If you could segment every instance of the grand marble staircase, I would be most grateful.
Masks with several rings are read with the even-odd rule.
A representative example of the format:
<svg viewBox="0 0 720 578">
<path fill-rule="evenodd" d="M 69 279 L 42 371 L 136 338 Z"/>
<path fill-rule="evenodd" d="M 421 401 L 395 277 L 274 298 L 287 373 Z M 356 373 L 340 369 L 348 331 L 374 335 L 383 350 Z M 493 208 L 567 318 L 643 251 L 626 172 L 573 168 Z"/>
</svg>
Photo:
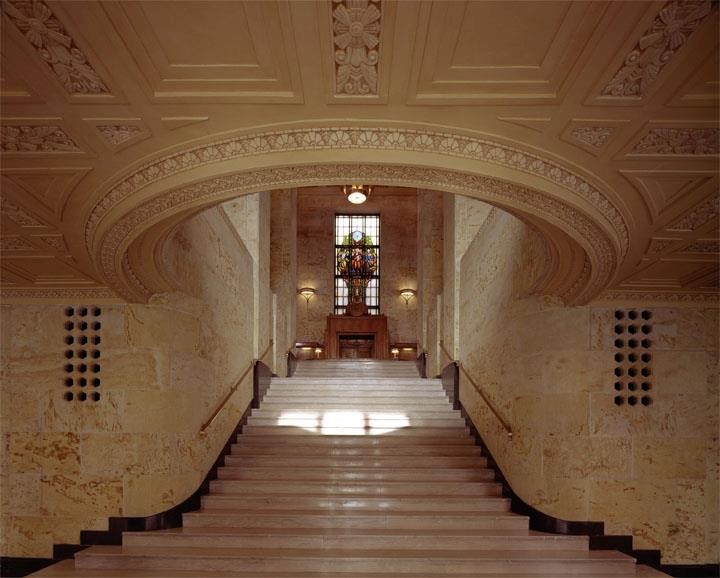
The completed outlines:
<svg viewBox="0 0 720 578">
<path fill-rule="evenodd" d="M 182 529 L 124 534 L 122 547 L 90 547 L 70 560 L 38 572 L 38 577 L 84 576 L 298 578 L 310 576 L 360 578 L 475 576 L 504 578 L 582 576 L 587 578 L 665 575 L 635 564 L 634 558 L 612 551 L 589 551 L 586 537 L 549 535 L 528 531 L 528 518 L 510 513 L 508 505 L 458 412 L 453 410 L 438 380 L 419 379 L 413 363 L 366 361 L 312 361 L 299 364 L 294 378 L 273 380 L 260 408 L 254 411 L 198 511 L 185 514 Z"/>
</svg>

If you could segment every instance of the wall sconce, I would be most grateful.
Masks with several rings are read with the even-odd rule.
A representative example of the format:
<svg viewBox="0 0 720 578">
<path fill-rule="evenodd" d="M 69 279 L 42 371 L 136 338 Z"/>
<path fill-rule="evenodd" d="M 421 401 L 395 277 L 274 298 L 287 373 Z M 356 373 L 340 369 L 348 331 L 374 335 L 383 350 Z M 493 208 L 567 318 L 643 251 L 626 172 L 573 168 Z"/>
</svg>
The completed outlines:
<svg viewBox="0 0 720 578">
<path fill-rule="evenodd" d="M 409 304 L 410 299 L 411 299 L 415 296 L 416 292 L 415 290 L 408 288 L 400 290 L 400 295 L 404 300 L 407 308 Z"/>
<path fill-rule="evenodd" d="M 316 294 L 316 290 L 314 288 L 308 287 L 304 287 L 300 289 L 299 288 L 298 293 L 306 299 L 306 303 L 309 303 L 310 299 Z"/>
<path fill-rule="evenodd" d="M 397 347 L 393 347 L 391 350 L 391 354 L 392 354 L 394 360 L 397 360 L 399 355 L 399 350 Z"/>
<path fill-rule="evenodd" d="M 319 360 L 322 353 L 322 348 L 318 348 L 320 347 L 316 348 L 315 348 L 314 352 L 315 354 L 315 358 Z"/>
<path fill-rule="evenodd" d="M 316 290 L 311 287 L 303 287 L 298 290 L 298 292 L 301 296 L 305 298 L 306 302 L 306 316 L 309 311 L 309 302 L 312 297 L 316 294 Z"/>
</svg>

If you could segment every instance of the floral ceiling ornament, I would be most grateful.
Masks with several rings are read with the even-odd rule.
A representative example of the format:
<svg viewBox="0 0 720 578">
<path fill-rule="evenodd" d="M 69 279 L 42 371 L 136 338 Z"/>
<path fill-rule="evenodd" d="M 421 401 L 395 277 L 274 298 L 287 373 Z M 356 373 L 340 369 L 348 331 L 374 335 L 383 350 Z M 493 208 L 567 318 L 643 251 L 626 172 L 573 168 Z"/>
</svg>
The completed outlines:
<svg viewBox="0 0 720 578">
<path fill-rule="evenodd" d="M 649 28 L 626 57 L 622 65 L 602 91 L 602 96 L 621 97 L 642 97 L 656 80 L 660 72 L 668 63 L 676 52 L 684 46 L 690 37 L 718 5 L 710 0 L 671 0 L 664 5 Z"/>
<path fill-rule="evenodd" d="M 69 94 L 110 94 L 109 90 L 101 78 L 88 62 L 87 57 L 67 33 L 62 25 L 44 1 L 40 0 L 3 0 L 1 4 L 4 11 L 19 30 L 34 47 L 39 55 L 51 68 Z"/>
<path fill-rule="evenodd" d="M 716 128 L 656 128 L 651 130 L 638 141 L 630 153 L 641 155 L 720 155 L 720 131 Z"/>
<path fill-rule="evenodd" d="M 585 126 L 575 128 L 571 131 L 571 135 L 574 139 L 590 146 L 596 149 L 600 149 L 605 143 L 611 135 L 614 130 L 614 127 L 606 127 Z"/>
<path fill-rule="evenodd" d="M 109 125 L 97 125 L 97 129 L 104 140 L 113 146 L 117 146 L 131 139 L 139 134 L 142 130 L 141 126 L 131 125 L 107 124 Z"/>
<path fill-rule="evenodd" d="M 0 127 L 0 152 L 19 152 L 23 153 L 34 152 L 82 152 L 77 145 L 64 131 L 61 127 L 53 125 L 39 125 L 33 126 L 8 125 Z"/>
<path fill-rule="evenodd" d="M 332 10 L 335 71 L 335 95 L 376 95 L 378 91 L 378 65 L 380 56 L 381 0 L 333 0 Z"/>
</svg>

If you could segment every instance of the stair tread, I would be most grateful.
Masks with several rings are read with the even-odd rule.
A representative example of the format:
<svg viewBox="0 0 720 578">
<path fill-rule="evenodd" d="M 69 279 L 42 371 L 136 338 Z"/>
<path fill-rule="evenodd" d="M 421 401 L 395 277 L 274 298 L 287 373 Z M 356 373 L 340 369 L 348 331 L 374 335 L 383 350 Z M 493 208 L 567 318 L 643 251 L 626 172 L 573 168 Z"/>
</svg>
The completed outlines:
<svg viewBox="0 0 720 578">
<path fill-rule="evenodd" d="M 383 550 L 312 549 L 258 548 L 230 548 L 194 547 L 172 548 L 136 546 L 109 549 L 101 546 L 95 546 L 76 554 L 76 557 L 101 556 L 170 557 L 211 557 L 216 558 L 230 557 L 313 558 L 338 558 L 355 559 L 378 558 L 423 559 L 427 558 L 461 560 L 557 560 L 620 561 L 634 563 L 634 558 L 620 552 L 608 550 L 426 550 L 420 552 L 393 549 Z"/>
</svg>

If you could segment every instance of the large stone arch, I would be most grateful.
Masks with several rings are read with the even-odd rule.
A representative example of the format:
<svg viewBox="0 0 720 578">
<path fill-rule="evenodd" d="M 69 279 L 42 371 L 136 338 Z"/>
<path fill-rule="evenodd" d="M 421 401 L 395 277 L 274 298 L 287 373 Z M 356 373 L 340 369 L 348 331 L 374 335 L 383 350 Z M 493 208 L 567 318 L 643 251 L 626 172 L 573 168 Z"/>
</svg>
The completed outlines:
<svg viewBox="0 0 720 578">
<path fill-rule="evenodd" d="M 114 181 L 90 210 L 85 230 L 86 245 L 104 282 L 129 300 L 143 301 L 166 287 L 157 257 L 158 247 L 173 224 L 197 211 L 239 195 L 273 189 L 358 182 L 434 189 L 476 198 L 510 211 L 537 227 L 543 234 L 557 262 L 572 262 L 560 275 L 549 275 L 546 289 L 570 302 L 586 302 L 608 286 L 628 246 L 628 227 L 612 191 L 590 175 L 550 157 L 485 137 L 416 126 L 395 128 L 334 127 L 295 128 L 249 133 L 191 145 L 147 162 Z"/>
</svg>

